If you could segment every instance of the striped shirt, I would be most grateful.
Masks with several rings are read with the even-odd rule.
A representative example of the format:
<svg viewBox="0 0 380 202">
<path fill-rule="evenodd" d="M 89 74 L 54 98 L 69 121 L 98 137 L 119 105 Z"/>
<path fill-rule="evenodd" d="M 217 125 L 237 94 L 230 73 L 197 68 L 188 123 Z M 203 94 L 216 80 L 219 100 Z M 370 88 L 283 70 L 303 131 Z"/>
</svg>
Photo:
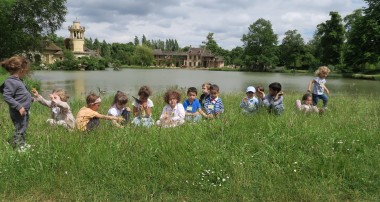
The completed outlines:
<svg viewBox="0 0 380 202">
<path fill-rule="evenodd" d="M 211 96 L 207 96 L 209 97 L 206 97 L 204 107 L 206 114 L 216 114 L 223 113 L 224 111 L 224 107 L 221 98 L 217 97 L 216 99 L 212 99 Z"/>
</svg>

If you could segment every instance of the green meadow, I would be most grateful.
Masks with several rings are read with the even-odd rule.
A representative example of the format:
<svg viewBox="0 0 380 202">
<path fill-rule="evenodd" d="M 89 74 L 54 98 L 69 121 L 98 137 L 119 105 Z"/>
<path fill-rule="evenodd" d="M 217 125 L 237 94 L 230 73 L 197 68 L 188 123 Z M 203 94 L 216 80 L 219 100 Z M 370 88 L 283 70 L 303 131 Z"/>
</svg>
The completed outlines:
<svg viewBox="0 0 380 202">
<path fill-rule="evenodd" d="M 295 110 L 294 103 L 302 94 L 290 92 L 285 95 L 285 113 L 281 116 L 274 116 L 263 110 L 252 116 L 243 115 L 239 108 L 240 99 L 244 96 L 244 92 L 231 94 L 220 94 L 226 108 L 222 119 L 202 121 L 196 124 L 187 124 L 174 128 L 143 128 L 137 127 L 115 128 L 107 121 L 101 121 L 101 127 L 94 131 L 87 133 L 75 131 L 69 132 L 59 127 L 49 127 L 45 121 L 50 117 L 49 109 L 37 103 L 32 106 L 27 139 L 27 143 L 32 144 L 32 149 L 24 153 L 17 153 L 7 142 L 12 137 L 13 127 L 8 112 L 8 106 L 0 99 L 0 168 L 0 198 L 4 201 L 189 201 L 380 201 L 380 130 L 379 126 L 380 104 L 377 97 L 369 95 L 335 94 L 330 96 L 329 110 L 322 115 L 301 113 Z M 152 97 L 155 104 L 153 118 L 158 118 L 164 105 L 161 93 Z M 85 103 L 84 98 L 77 98 L 69 100 L 74 116 Z M 111 96 L 103 99 L 100 112 L 105 114 L 112 102 Z"/>
</svg>

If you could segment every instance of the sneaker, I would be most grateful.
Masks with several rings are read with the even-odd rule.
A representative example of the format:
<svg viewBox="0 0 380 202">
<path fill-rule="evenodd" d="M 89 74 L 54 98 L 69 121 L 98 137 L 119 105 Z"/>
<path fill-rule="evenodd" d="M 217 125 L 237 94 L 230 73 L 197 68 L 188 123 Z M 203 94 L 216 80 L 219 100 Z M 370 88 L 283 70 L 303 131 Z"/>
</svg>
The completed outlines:
<svg viewBox="0 0 380 202">
<path fill-rule="evenodd" d="M 34 150 L 32 149 L 31 149 L 31 145 L 27 144 L 23 144 L 25 145 L 19 147 L 17 150 L 17 152 L 23 153 L 29 150 Z"/>
</svg>

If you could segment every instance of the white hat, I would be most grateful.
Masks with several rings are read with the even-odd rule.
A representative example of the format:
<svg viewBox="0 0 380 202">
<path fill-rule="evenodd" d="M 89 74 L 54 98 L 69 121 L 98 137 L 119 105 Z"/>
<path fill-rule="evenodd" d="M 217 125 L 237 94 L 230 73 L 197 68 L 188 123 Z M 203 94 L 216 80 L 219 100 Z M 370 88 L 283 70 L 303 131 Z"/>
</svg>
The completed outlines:
<svg viewBox="0 0 380 202">
<path fill-rule="evenodd" d="M 251 86 L 250 86 L 248 87 L 247 87 L 246 91 L 247 93 L 250 92 L 256 93 L 256 91 L 255 87 Z"/>
</svg>

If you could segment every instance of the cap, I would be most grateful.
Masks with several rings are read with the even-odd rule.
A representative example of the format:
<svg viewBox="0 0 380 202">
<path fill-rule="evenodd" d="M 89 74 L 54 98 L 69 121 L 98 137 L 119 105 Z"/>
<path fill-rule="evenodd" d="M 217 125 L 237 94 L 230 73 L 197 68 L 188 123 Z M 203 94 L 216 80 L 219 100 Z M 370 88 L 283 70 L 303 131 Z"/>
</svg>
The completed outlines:
<svg viewBox="0 0 380 202">
<path fill-rule="evenodd" d="M 247 86 L 246 92 L 251 92 L 255 93 L 256 91 L 255 87 L 251 86 L 249 86 L 248 88 Z"/>
</svg>

